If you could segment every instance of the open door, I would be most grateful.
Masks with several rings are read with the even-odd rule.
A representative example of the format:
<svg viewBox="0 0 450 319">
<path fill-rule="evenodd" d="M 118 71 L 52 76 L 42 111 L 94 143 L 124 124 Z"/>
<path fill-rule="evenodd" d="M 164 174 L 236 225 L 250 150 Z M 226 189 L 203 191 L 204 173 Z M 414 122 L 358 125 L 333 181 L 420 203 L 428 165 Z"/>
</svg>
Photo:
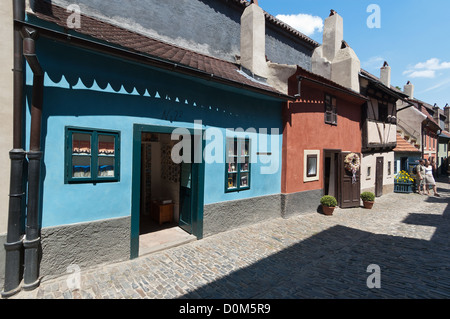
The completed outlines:
<svg viewBox="0 0 450 319">
<path fill-rule="evenodd" d="M 375 186 L 375 196 L 380 198 L 383 194 L 383 183 L 384 175 L 383 177 L 384 167 L 384 158 L 382 157 L 377 157 L 376 162 L 376 167 Z"/>
<path fill-rule="evenodd" d="M 180 203 L 179 210 L 180 208 L 179 221 L 179 226 L 187 232 L 192 234 L 192 217 L 193 209 L 192 205 L 193 201 L 192 194 L 192 173 L 193 163 L 186 163 L 182 162 L 181 165 L 180 195 Z"/>
<path fill-rule="evenodd" d="M 189 163 L 182 162 L 180 172 L 180 194 L 179 227 L 189 233 L 201 238 L 203 231 L 203 213 L 203 188 L 204 166 L 202 162 L 197 160 L 202 158 L 203 142 L 202 135 L 195 135 L 191 135 L 191 162 Z"/>
<path fill-rule="evenodd" d="M 349 208 L 360 207 L 360 169 L 356 172 L 354 181 L 353 177 L 353 173 L 345 168 L 345 160 L 346 156 L 351 153 L 341 153 L 339 162 L 340 170 L 340 206 L 342 208 Z M 361 159 L 361 154 L 357 154 Z"/>
</svg>

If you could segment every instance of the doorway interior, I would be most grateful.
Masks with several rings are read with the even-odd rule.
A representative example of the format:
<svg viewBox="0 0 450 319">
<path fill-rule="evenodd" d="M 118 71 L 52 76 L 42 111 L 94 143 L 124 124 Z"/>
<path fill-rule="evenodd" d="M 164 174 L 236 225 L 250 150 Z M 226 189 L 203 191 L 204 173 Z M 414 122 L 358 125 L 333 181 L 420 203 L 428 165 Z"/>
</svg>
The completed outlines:
<svg viewBox="0 0 450 319">
<path fill-rule="evenodd" d="M 191 178 L 191 171 L 186 169 L 186 165 L 174 163 L 171 156 L 173 146 L 178 142 L 171 140 L 171 135 L 167 133 L 154 133 L 142 132 L 141 141 L 141 163 L 139 233 L 139 256 L 144 255 L 189 242 L 198 239 L 180 227 L 180 213 L 183 208 L 180 204 L 184 202 L 183 182 L 182 179 Z"/>
<path fill-rule="evenodd" d="M 340 150 L 324 150 L 324 195 L 329 195 L 335 197 L 340 203 L 339 184 L 339 156 L 341 152 Z"/>
</svg>

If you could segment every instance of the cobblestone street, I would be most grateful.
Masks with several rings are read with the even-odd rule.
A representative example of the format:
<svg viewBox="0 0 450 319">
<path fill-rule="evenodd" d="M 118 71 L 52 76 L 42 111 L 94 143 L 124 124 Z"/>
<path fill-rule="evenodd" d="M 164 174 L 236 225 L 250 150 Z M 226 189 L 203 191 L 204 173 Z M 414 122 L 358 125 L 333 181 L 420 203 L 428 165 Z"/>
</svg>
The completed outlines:
<svg viewBox="0 0 450 319">
<path fill-rule="evenodd" d="M 438 189 L 442 197 L 426 196 L 415 194 L 389 194 L 377 199 L 373 210 L 359 209 L 335 210 L 334 216 L 326 216 L 316 212 L 287 219 L 281 218 L 223 233 L 181 246 L 142 257 L 134 260 L 82 271 L 80 290 L 67 289 L 67 276 L 42 282 L 39 288 L 31 292 L 21 292 L 10 299 L 36 298 L 41 299 L 130 298 L 135 299 L 142 298 L 163 299 L 184 298 L 197 299 L 228 298 L 261 299 L 320 298 L 450 298 L 450 247 L 449 243 L 450 221 L 450 190 L 449 183 L 438 183 Z M 368 278 L 372 273 L 367 271 L 367 267 L 373 264 L 380 266 L 381 288 L 369 289 L 367 285 Z"/>
</svg>

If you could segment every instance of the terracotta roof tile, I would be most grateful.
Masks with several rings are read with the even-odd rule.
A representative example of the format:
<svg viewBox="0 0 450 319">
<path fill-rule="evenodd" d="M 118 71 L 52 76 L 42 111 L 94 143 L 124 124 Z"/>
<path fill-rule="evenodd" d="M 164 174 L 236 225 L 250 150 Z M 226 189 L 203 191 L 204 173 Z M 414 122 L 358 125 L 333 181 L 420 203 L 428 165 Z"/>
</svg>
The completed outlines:
<svg viewBox="0 0 450 319">
<path fill-rule="evenodd" d="M 394 152 L 420 152 L 420 150 L 404 139 L 401 135 L 397 133 L 397 146 L 394 150 Z"/>
<path fill-rule="evenodd" d="M 126 48 L 130 50 L 169 61 L 173 63 L 182 64 L 210 74 L 216 77 L 221 78 L 270 92 L 280 94 L 282 94 L 270 86 L 250 79 L 242 75 L 239 71 L 240 67 L 236 64 L 192 51 L 145 36 L 122 28 L 93 18 L 81 15 L 81 28 L 76 30 L 78 33 L 102 40 L 114 45 Z M 66 12 L 66 10 L 43 0 L 36 0 L 34 3 L 33 12 L 28 13 L 42 20 L 54 23 L 65 28 L 67 19 L 70 13 Z"/>
</svg>

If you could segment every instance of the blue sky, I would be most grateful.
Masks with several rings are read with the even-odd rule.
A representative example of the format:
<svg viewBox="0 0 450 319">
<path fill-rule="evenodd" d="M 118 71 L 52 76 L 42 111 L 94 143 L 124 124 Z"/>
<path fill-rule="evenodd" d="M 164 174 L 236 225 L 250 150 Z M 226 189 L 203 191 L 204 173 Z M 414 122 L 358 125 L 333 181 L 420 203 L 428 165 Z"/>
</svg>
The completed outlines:
<svg viewBox="0 0 450 319">
<path fill-rule="evenodd" d="M 402 87 L 410 80 L 415 86 L 415 97 L 432 105 L 436 103 L 442 108 L 450 101 L 450 1 L 446 0 L 374 0 L 370 1 L 360 0 L 259 0 L 259 4 L 264 10 L 273 15 L 294 15 L 303 14 L 299 23 L 299 27 L 303 28 L 303 32 L 318 42 L 322 44 L 322 31 L 321 24 L 329 15 L 331 9 L 335 10 L 344 18 L 344 38 L 354 50 L 361 61 L 361 67 L 379 77 L 379 70 L 385 60 L 392 67 L 392 85 Z M 380 10 L 380 28 L 369 28 L 367 21 L 372 19 L 374 11 L 367 12 L 370 4 L 376 4 Z M 295 19 L 290 23 L 294 27 Z"/>
</svg>

